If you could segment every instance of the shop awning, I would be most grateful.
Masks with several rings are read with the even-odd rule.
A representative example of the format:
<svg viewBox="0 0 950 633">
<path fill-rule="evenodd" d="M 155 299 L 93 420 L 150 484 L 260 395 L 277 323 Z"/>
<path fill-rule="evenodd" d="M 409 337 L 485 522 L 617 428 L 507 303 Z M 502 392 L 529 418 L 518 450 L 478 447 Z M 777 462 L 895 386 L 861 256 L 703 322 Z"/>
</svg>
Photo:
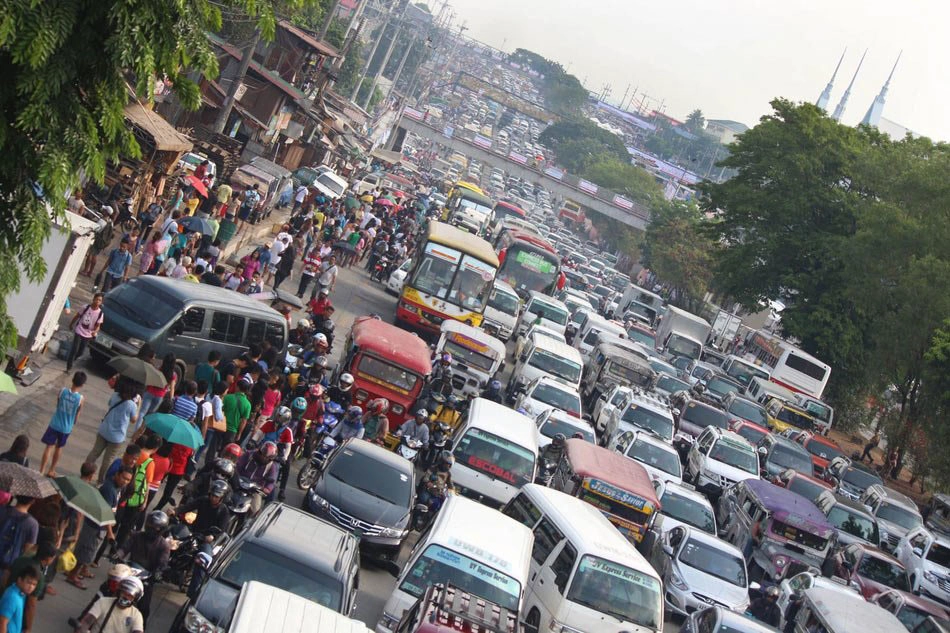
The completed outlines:
<svg viewBox="0 0 950 633">
<path fill-rule="evenodd" d="M 193 143 L 187 136 L 179 132 L 157 113 L 136 102 L 127 105 L 124 110 L 125 118 L 151 136 L 158 151 L 188 152 L 193 148 Z"/>
</svg>

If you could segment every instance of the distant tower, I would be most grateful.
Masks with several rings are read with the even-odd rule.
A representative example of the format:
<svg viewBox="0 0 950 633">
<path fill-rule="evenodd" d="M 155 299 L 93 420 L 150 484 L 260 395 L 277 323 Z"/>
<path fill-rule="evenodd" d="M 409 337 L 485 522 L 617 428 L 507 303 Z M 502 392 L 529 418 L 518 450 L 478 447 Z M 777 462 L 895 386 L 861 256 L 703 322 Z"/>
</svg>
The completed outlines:
<svg viewBox="0 0 950 633">
<path fill-rule="evenodd" d="M 831 78 L 815 104 L 819 107 L 827 112 L 827 106 L 829 102 L 835 79 L 844 57 L 847 49 L 845 48 Z"/>
<path fill-rule="evenodd" d="M 844 113 L 850 95 L 851 89 L 865 58 L 867 51 L 866 50 L 861 59 L 852 79 L 838 104 L 835 109 L 832 118 L 837 121 L 840 121 Z"/>
<path fill-rule="evenodd" d="M 880 121 L 889 85 L 903 52 L 901 51 L 886 81 L 882 87 L 880 92 L 875 98 L 861 123 L 876 127 Z"/>
</svg>

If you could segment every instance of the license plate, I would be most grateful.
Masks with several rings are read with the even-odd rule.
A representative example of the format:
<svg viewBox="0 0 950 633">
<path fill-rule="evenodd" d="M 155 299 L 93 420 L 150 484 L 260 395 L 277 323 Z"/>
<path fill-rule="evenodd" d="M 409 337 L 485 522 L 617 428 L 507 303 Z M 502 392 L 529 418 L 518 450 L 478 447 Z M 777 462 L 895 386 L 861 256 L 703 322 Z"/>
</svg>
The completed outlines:
<svg viewBox="0 0 950 633">
<path fill-rule="evenodd" d="M 96 336 L 96 342 L 103 347 L 110 349 L 112 348 L 115 342 L 113 338 L 107 335 L 101 333 Z"/>
</svg>

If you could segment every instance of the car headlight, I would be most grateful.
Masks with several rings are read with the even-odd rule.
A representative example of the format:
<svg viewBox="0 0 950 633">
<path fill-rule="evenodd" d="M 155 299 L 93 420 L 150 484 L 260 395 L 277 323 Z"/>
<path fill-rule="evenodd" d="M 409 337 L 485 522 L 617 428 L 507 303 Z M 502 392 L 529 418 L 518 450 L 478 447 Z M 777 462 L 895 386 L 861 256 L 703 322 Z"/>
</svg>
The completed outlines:
<svg viewBox="0 0 950 633">
<path fill-rule="evenodd" d="M 924 579 L 931 583 L 938 583 L 938 577 L 933 573 L 929 571 L 925 570 L 923 574 Z"/>
<path fill-rule="evenodd" d="M 688 590 L 688 586 L 682 578 L 678 575 L 676 571 L 671 570 L 669 581 L 676 588 L 684 591 Z"/>
<path fill-rule="evenodd" d="M 406 535 L 407 531 L 402 529 L 394 528 L 382 528 L 379 533 L 379 536 L 387 538 L 394 538 L 401 539 Z"/>
<path fill-rule="evenodd" d="M 144 340 L 132 337 L 132 338 L 127 339 L 127 343 L 131 346 L 136 348 L 140 348 L 146 344 Z"/>
<path fill-rule="evenodd" d="M 221 627 L 216 626 L 193 607 L 189 607 L 186 612 L 184 623 L 185 629 L 191 633 L 225 633 L 225 629 Z"/>
<path fill-rule="evenodd" d="M 320 496 L 316 492 L 316 488 L 311 488 L 309 492 L 309 497 L 311 502 L 323 509 L 328 509 L 330 506 L 329 502 Z"/>
<path fill-rule="evenodd" d="M 403 414 L 405 410 L 403 406 L 398 404 L 392 404 L 391 409 L 392 413 L 398 416 Z"/>
<path fill-rule="evenodd" d="M 569 626 L 552 619 L 549 626 L 551 633 L 584 633 L 584 631 Z"/>
</svg>

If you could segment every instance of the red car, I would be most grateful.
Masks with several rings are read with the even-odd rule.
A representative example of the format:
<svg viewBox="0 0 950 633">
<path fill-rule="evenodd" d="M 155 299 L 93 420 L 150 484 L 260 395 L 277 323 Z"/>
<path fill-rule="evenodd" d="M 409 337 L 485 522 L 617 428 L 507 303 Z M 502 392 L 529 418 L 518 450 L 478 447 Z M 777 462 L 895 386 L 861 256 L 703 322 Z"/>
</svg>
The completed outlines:
<svg viewBox="0 0 950 633">
<path fill-rule="evenodd" d="M 854 584 L 866 600 L 870 600 L 879 593 L 891 589 L 897 589 L 904 592 L 910 592 L 910 584 L 906 569 L 896 558 L 875 547 L 863 544 L 854 543 L 837 551 L 833 556 L 826 560 L 822 571 L 829 576 L 838 576 Z"/>
<path fill-rule="evenodd" d="M 729 425 L 729 429 L 741 436 L 754 446 L 758 445 L 759 441 L 764 437 L 770 434 L 770 430 L 766 427 L 745 420 L 737 419 L 733 419 Z"/>
<path fill-rule="evenodd" d="M 810 454 L 813 463 L 815 474 L 821 477 L 829 464 L 834 458 L 845 454 L 837 444 L 823 436 L 819 435 L 803 434 L 798 440 Z"/>
<path fill-rule="evenodd" d="M 894 614 L 909 631 L 914 631 L 919 624 L 931 616 L 945 623 L 950 615 L 944 607 L 927 599 L 907 592 L 892 589 L 879 593 L 872 601 L 882 608 Z"/>
<path fill-rule="evenodd" d="M 775 484 L 786 488 L 812 501 L 816 499 L 818 495 L 825 491 L 832 489 L 826 481 L 801 473 L 792 469 L 787 469 L 780 474 L 774 481 Z"/>
</svg>

